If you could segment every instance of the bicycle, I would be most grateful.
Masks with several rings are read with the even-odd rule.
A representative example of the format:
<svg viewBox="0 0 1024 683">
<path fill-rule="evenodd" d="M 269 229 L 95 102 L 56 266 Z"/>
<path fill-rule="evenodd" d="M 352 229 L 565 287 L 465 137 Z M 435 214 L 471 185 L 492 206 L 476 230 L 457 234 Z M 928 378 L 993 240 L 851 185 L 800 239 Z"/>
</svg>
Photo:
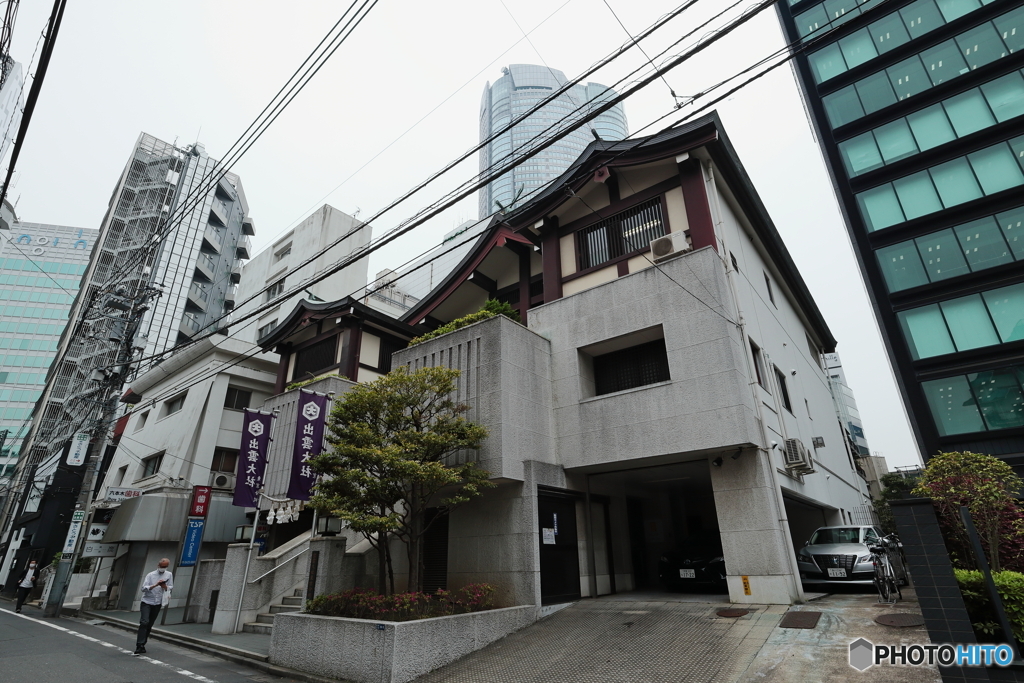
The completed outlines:
<svg viewBox="0 0 1024 683">
<path fill-rule="evenodd" d="M 894 549 L 898 547 L 898 541 L 889 537 L 879 538 L 879 545 L 868 547 L 871 554 L 874 571 L 873 582 L 879 594 L 879 602 L 893 604 L 903 598 L 899 585 L 900 581 L 895 572 L 890 556 Z"/>
</svg>

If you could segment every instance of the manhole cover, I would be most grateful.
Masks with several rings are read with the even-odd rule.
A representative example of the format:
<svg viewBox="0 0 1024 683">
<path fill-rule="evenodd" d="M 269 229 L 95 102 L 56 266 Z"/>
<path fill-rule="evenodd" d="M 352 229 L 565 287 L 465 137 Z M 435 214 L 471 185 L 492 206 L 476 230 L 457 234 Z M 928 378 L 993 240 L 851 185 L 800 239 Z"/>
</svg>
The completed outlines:
<svg viewBox="0 0 1024 683">
<path fill-rule="evenodd" d="M 731 618 L 735 618 L 747 615 L 749 612 L 749 610 L 741 609 L 723 609 L 716 612 L 717 616 L 722 617 Z"/>
<path fill-rule="evenodd" d="M 882 614 L 875 618 L 876 623 L 883 625 L 895 627 L 915 627 L 924 625 L 924 620 L 922 616 L 917 614 L 899 613 Z"/>
<path fill-rule="evenodd" d="M 787 628 L 810 629 L 815 628 L 822 614 L 821 612 L 807 611 L 790 611 L 785 614 L 779 624 L 779 628 Z"/>
</svg>

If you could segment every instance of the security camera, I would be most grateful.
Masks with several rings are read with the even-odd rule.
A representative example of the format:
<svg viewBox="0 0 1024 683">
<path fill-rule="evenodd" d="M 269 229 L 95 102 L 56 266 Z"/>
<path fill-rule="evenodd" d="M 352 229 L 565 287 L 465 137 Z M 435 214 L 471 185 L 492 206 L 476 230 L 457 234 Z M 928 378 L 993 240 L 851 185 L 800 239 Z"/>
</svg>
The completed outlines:
<svg viewBox="0 0 1024 683">
<path fill-rule="evenodd" d="M 791 372 L 791 373 L 794 377 L 797 373 L 797 371 L 796 369 L 792 369 Z"/>
<path fill-rule="evenodd" d="M 770 444 L 771 449 L 775 449 L 778 448 L 778 443 L 775 441 L 771 441 Z"/>
</svg>

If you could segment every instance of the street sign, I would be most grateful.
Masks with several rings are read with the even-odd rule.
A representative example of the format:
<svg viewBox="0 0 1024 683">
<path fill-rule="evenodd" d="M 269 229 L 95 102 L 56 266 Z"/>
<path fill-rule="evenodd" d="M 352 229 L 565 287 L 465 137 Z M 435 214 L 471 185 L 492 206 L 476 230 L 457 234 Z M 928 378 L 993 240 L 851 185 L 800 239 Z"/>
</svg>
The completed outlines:
<svg viewBox="0 0 1024 683">
<path fill-rule="evenodd" d="M 118 543 L 109 544 L 90 542 L 87 541 L 84 545 L 82 557 L 113 557 L 117 555 Z"/>
<path fill-rule="evenodd" d="M 210 505 L 212 492 L 212 487 L 206 486 L 194 486 L 189 515 L 191 517 L 206 517 L 208 513 Z"/>
<path fill-rule="evenodd" d="M 68 532 L 62 551 L 67 557 L 62 557 L 62 559 L 69 559 L 74 552 L 81 532 L 82 524 L 81 518 L 71 522 Z M 81 513 L 76 512 L 75 515 L 82 514 L 83 516 L 85 512 Z"/>
<path fill-rule="evenodd" d="M 74 512 L 72 518 L 72 522 L 80 522 L 84 521 L 86 512 L 80 510 Z"/>
<path fill-rule="evenodd" d="M 109 502 L 122 502 L 128 499 L 141 496 L 143 491 L 139 489 L 125 488 L 108 488 L 106 492 L 106 496 L 105 500 Z"/>
<path fill-rule="evenodd" d="M 70 466 L 79 466 L 84 463 L 89 444 L 90 437 L 88 433 L 77 433 L 74 437 L 71 443 L 67 458 L 67 464 Z"/>
<path fill-rule="evenodd" d="M 189 519 L 186 534 L 182 546 L 182 555 L 177 567 L 193 567 L 197 564 L 205 523 L 205 519 Z"/>
</svg>

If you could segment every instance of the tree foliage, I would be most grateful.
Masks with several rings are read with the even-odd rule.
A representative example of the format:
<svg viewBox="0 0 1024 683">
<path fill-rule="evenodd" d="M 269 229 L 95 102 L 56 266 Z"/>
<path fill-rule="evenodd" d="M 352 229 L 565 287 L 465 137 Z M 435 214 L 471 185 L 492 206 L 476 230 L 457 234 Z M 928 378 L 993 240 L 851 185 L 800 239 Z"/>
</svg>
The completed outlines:
<svg viewBox="0 0 1024 683">
<path fill-rule="evenodd" d="M 425 368 L 411 372 L 402 366 L 372 382 L 356 386 L 340 397 L 330 417 L 328 441 L 334 449 L 311 460 L 315 471 L 328 476 L 322 478 L 312 502 L 315 508 L 346 520 L 352 529 L 363 534 L 379 552 L 379 592 L 386 593 L 384 565 L 388 566 L 392 593 L 394 588 L 387 538 L 397 536 L 406 546 L 410 566 L 409 591 L 422 589 L 422 537 L 432 524 L 458 506 L 481 494 L 482 489 L 492 485 L 486 472 L 471 461 L 460 462 L 459 453 L 478 449 L 487 435 L 485 428 L 464 418 L 468 406 L 453 399 L 459 371 L 440 367 Z M 435 508 L 437 513 L 427 520 L 428 508 Z"/>
<path fill-rule="evenodd" d="M 1007 463 L 993 456 L 968 452 L 949 452 L 932 456 L 912 494 L 931 498 L 936 507 L 954 566 L 965 569 L 977 568 L 968 535 L 960 515 L 960 507 L 965 505 L 969 509 L 992 571 L 1024 569 L 1024 514 L 1017 505 L 1016 497 L 1024 487 L 1024 483 Z"/>
</svg>

